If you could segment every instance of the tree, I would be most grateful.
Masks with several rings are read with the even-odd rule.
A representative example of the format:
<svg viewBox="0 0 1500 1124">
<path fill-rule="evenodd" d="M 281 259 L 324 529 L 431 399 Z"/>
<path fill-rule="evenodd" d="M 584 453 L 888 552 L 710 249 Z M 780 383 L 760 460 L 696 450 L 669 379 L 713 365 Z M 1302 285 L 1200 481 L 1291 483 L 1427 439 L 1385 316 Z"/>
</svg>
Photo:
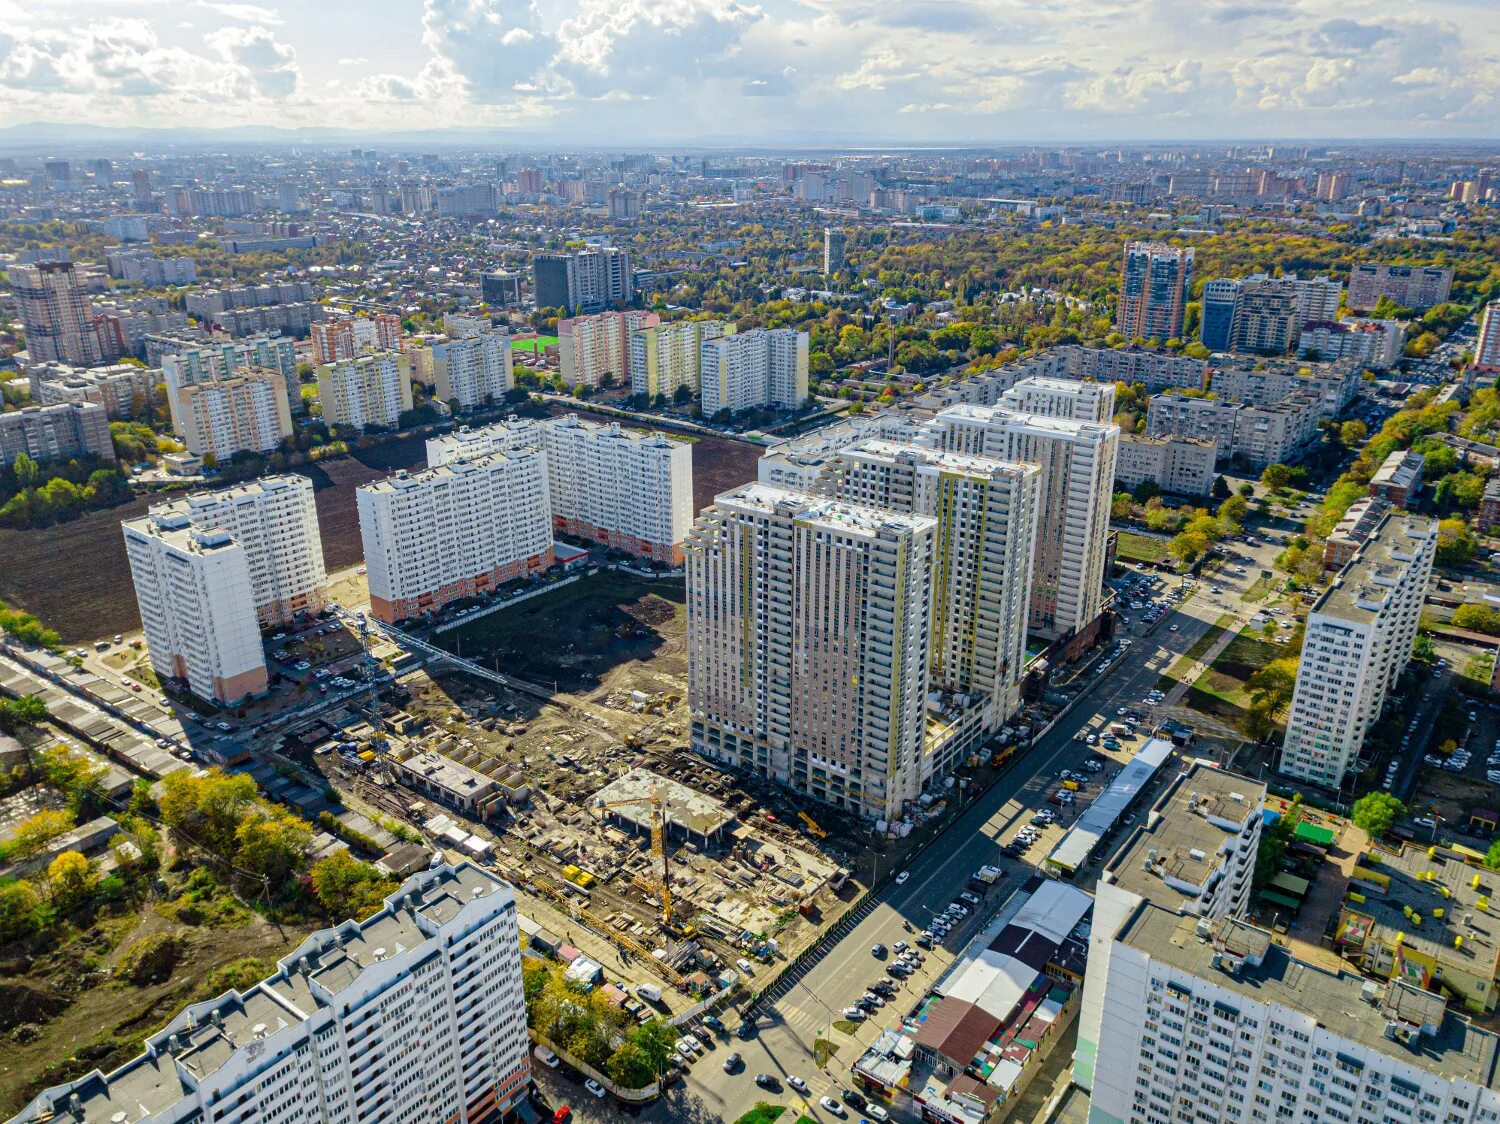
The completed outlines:
<svg viewBox="0 0 1500 1124">
<path fill-rule="evenodd" d="M 372 865 L 357 860 L 346 851 L 338 851 L 315 864 L 309 872 L 313 891 L 325 913 L 335 920 L 362 919 L 380 908 L 385 897 L 396 890 L 396 882 L 382 874 Z"/>
<path fill-rule="evenodd" d="M 1260 477 L 1261 483 L 1266 487 L 1272 490 L 1280 490 L 1285 488 L 1291 483 L 1292 477 L 1291 469 L 1287 465 L 1279 463 L 1274 463 L 1266 466 Z"/>
<path fill-rule="evenodd" d="M 23 491 L 29 491 L 34 487 L 40 470 L 36 461 L 25 452 L 18 452 L 11 467 L 19 488 Z"/>
<path fill-rule="evenodd" d="M 1200 531 L 1184 531 L 1173 537 L 1168 544 L 1169 553 L 1184 565 L 1191 565 L 1206 553 L 1210 545 L 1208 538 Z"/>
<path fill-rule="evenodd" d="M 1477 548 L 1477 539 L 1465 521 L 1460 519 L 1444 519 L 1439 522 L 1435 559 L 1438 564 L 1445 566 L 1463 566 L 1471 560 Z"/>
<path fill-rule="evenodd" d="M 1418 634 L 1414 642 L 1412 658 L 1420 662 L 1431 664 L 1437 659 L 1436 649 L 1431 636 L 1424 632 Z"/>
<path fill-rule="evenodd" d="M 1231 490 L 1227 480 L 1221 475 L 1216 475 L 1210 490 L 1210 497 L 1222 500 L 1231 497 Z"/>
<path fill-rule="evenodd" d="M 33 883 L 25 879 L 0 883 L 0 945 L 32 935 L 38 931 L 46 921 L 46 913 L 41 896 L 37 891 Z"/>
<path fill-rule="evenodd" d="M 1404 804 L 1394 796 L 1385 792 L 1371 792 L 1355 802 L 1352 809 L 1351 819 L 1368 834 L 1372 840 L 1382 837 L 1390 828 L 1395 821 L 1404 815 L 1406 810 Z"/>
<path fill-rule="evenodd" d="M 55 901 L 64 909 L 71 909 L 81 904 L 93 890 L 96 880 L 87 859 L 80 852 L 69 850 L 59 854 L 47 867 L 46 879 Z"/>
<path fill-rule="evenodd" d="M 1500 836 L 1497 836 L 1491 843 L 1488 849 L 1484 862 L 1485 866 L 1491 869 L 1500 870 Z"/>
<path fill-rule="evenodd" d="M 1450 621 L 1455 627 L 1469 631 L 1479 632 L 1491 635 L 1500 635 L 1500 612 L 1486 605 L 1474 604 L 1467 604 L 1454 609 Z"/>
<path fill-rule="evenodd" d="M 158 802 L 161 818 L 179 839 L 179 845 L 189 848 L 203 848 L 224 859 L 230 858 L 236 850 L 236 834 L 241 823 L 255 808 L 258 802 L 255 780 L 247 774 L 228 776 L 215 769 L 198 776 L 192 776 L 183 771 L 170 774 L 161 781 L 162 791 Z"/>
<path fill-rule="evenodd" d="M 306 822 L 282 809 L 262 805 L 263 810 L 244 819 L 235 832 L 236 848 L 234 857 L 236 864 L 277 884 L 286 879 L 293 871 L 301 866 L 311 842 L 311 830 Z"/>
<path fill-rule="evenodd" d="M 0 699 L 0 732 L 14 733 L 23 728 L 37 726 L 46 721 L 49 715 L 46 705 L 40 697 L 35 695 L 27 695 L 13 700 Z"/>
<path fill-rule="evenodd" d="M 1360 420 L 1350 420 L 1343 423 L 1339 429 L 1339 440 L 1347 449 L 1358 445 L 1368 434 L 1368 427 Z"/>
<path fill-rule="evenodd" d="M 1238 495 L 1247 499 L 1254 497 L 1254 485 L 1248 482 L 1239 485 L 1236 490 Z"/>
<path fill-rule="evenodd" d="M 1242 526 L 1249 513 L 1249 501 L 1241 496 L 1230 496 L 1221 502 L 1218 513 L 1220 518 L 1235 526 Z"/>
</svg>

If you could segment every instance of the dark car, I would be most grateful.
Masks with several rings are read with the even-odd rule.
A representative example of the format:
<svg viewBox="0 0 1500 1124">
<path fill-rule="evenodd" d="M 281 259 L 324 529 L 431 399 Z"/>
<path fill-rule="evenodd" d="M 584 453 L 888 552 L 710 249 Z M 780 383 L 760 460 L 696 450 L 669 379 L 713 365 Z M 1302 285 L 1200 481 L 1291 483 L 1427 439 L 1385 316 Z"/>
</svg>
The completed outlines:
<svg viewBox="0 0 1500 1124">
<path fill-rule="evenodd" d="M 718 1033 L 723 1033 L 725 1029 L 723 1022 L 718 1017 L 711 1015 L 703 1017 L 702 1021 L 705 1026 Z"/>
<path fill-rule="evenodd" d="M 860 1110 L 864 1109 L 868 1102 L 864 1096 L 853 1090 L 843 1090 L 841 1093 L 841 1099 L 851 1107 Z"/>
<path fill-rule="evenodd" d="M 780 1082 L 777 1078 L 770 1074 L 764 1073 L 758 1073 L 755 1078 L 756 1085 L 767 1090 L 779 1091 L 781 1086 Z"/>
<path fill-rule="evenodd" d="M 733 1073 L 737 1071 L 741 1064 L 742 1060 L 741 1055 L 737 1052 L 733 1052 L 725 1058 L 723 1065 L 724 1072 Z"/>
<path fill-rule="evenodd" d="M 741 1024 L 736 1031 L 736 1037 L 742 1040 L 749 1040 L 754 1037 L 755 1029 L 753 1023 L 747 1021 Z"/>
</svg>

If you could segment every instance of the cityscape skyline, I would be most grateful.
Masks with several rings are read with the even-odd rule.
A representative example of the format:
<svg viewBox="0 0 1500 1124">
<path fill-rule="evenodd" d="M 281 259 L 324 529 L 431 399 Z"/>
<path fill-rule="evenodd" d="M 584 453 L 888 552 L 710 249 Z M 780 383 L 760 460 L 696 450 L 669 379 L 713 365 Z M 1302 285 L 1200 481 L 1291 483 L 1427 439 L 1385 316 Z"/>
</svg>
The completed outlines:
<svg viewBox="0 0 1500 1124">
<path fill-rule="evenodd" d="M 828 0 L 778 0 L 753 6 L 721 0 L 688 0 L 666 7 L 581 0 L 545 6 L 504 0 L 428 0 L 421 6 L 387 0 L 353 11 L 337 3 L 294 12 L 282 5 L 198 1 L 170 14 L 155 0 L 122 0 L 94 10 L 70 2 L 38 8 L 6 1 L 0 68 L 0 127 L 42 123 L 135 129 L 311 128 L 366 136 L 451 128 L 583 143 L 724 142 L 808 138 L 879 142 L 919 137 L 930 144 L 1111 139 L 1492 138 L 1500 80 L 1500 10 L 1472 0 L 1434 0 L 1417 15 L 1398 13 L 1384 0 L 1338 5 L 1322 0 L 1283 4 L 1162 0 L 1149 6 L 1062 3 L 1045 14 L 1006 0 L 908 5 L 889 10 Z"/>
</svg>

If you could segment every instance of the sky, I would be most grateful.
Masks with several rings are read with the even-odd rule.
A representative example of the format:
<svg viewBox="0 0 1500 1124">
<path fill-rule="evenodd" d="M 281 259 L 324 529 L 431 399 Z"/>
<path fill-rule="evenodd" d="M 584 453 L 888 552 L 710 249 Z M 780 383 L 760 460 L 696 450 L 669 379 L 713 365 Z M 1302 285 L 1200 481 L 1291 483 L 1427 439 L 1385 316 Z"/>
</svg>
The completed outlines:
<svg viewBox="0 0 1500 1124">
<path fill-rule="evenodd" d="M 1333 137 L 1490 138 L 1500 136 L 1500 0 L 958 0 L 365 0 L 359 4 L 321 0 L 0 0 L 0 126 L 42 121 L 134 127 L 325 126 L 370 132 L 477 126 L 555 138 L 557 144 L 639 144 L 719 138 L 771 141 L 799 137 L 947 142 Z"/>
</svg>

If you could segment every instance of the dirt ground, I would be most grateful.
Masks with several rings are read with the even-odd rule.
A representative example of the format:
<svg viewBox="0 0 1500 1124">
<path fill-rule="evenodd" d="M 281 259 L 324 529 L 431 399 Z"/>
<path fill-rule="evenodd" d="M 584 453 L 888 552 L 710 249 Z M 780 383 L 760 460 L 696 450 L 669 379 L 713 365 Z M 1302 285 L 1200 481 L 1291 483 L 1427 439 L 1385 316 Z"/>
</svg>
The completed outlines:
<svg viewBox="0 0 1500 1124">
<path fill-rule="evenodd" d="M 568 691 L 591 690 L 597 686 L 660 691 L 684 689 L 687 668 L 685 647 L 686 617 L 684 584 L 680 581 L 648 582 L 617 572 L 603 572 L 440 635 L 436 642 L 483 664 L 498 661 L 497 670 L 545 685 L 554 683 Z"/>
<path fill-rule="evenodd" d="M 107 1070 L 134 1056 L 145 1036 L 156 1031 L 197 995 L 208 973 L 233 960 L 254 955 L 270 963 L 291 951 L 312 929 L 288 926 L 279 929 L 256 915 L 234 929 L 184 926 L 163 918 L 148 901 L 139 911 L 98 923 L 64 947 L 24 964 L 0 963 L 0 1007 L 5 1007 L 7 1039 L 0 1053 L 0 1115 L 8 1116 L 20 1110 L 41 1088 L 81 1076 L 95 1068 Z M 108 974 L 125 950 L 144 936 L 171 931 L 184 938 L 187 947 L 167 983 L 143 987 L 112 981 Z M 29 1024 L 25 1033 L 16 1033 L 17 1024 Z"/>
</svg>

